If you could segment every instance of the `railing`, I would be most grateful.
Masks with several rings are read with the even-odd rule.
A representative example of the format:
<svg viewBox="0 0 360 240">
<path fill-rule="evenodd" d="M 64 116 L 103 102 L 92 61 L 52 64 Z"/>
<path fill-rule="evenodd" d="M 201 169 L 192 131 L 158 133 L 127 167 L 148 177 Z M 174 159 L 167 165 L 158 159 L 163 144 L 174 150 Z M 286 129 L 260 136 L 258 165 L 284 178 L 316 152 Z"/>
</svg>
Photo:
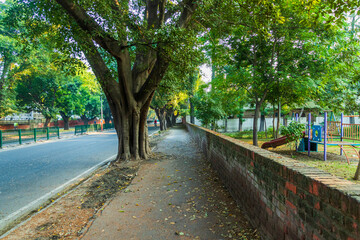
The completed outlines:
<svg viewBox="0 0 360 240">
<path fill-rule="evenodd" d="M 342 125 L 343 129 L 343 139 L 356 140 L 360 140 L 360 124 L 347 124 L 343 123 Z M 328 137 L 332 139 L 335 137 L 339 138 L 341 135 L 341 122 L 339 121 L 330 121 L 332 122 L 328 122 Z"/>
<path fill-rule="evenodd" d="M 88 130 L 88 126 L 91 126 L 89 125 L 77 125 L 79 126 L 75 126 L 75 135 L 80 134 L 86 133 Z"/>
<path fill-rule="evenodd" d="M 360 140 L 360 124 L 343 124 L 343 137 L 344 139 L 355 140 Z"/>
<path fill-rule="evenodd" d="M 75 126 L 75 135 L 78 134 L 83 134 L 87 132 L 101 131 L 101 125 L 99 124 L 94 124 L 92 125 L 81 125 Z M 112 129 L 114 128 L 114 124 L 112 123 L 108 123 L 110 124 L 103 124 L 103 130 Z"/>
<path fill-rule="evenodd" d="M 60 137 L 59 127 L 52 127 L 50 128 L 39 128 L 29 129 L 7 130 L 0 130 L 0 148 L 2 148 L 4 144 L 18 143 L 21 144 L 25 141 L 32 141 L 36 142 L 39 139 L 45 139 L 49 140 L 52 137 Z"/>
<path fill-rule="evenodd" d="M 52 127 L 48 128 L 40 128 L 28 129 L 6 130 L 0 130 L 0 148 L 2 148 L 4 144 L 12 144 L 16 143 L 21 144 L 25 141 L 33 141 L 35 142 L 40 139 L 46 139 L 48 140 L 53 137 L 57 137 L 60 138 L 60 134 L 59 127 Z M 82 134 L 88 132 L 101 131 L 101 124 L 94 124 L 92 125 L 81 125 L 75 126 L 75 134 Z M 113 123 L 108 124 L 103 124 L 103 129 L 105 130 L 115 128 Z"/>
<path fill-rule="evenodd" d="M 104 130 L 109 129 L 113 129 L 114 128 L 114 124 L 113 123 L 109 123 L 107 124 L 103 124 L 103 128 Z"/>
</svg>

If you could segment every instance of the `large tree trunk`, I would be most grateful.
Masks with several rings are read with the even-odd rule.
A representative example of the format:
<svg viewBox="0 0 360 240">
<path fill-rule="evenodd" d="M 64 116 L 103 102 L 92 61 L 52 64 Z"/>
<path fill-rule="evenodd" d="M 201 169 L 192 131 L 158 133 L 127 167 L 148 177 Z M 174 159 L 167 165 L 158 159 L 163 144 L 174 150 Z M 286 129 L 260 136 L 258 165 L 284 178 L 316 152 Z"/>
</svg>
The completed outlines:
<svg viewBox="0 0 360 240">
<path fill-rule="evenodd" d="M 51 117 L 46 117 L 45 119 L 44 128 L 47 128 L 51 120 Z"/>
<path fill-rule="evenodd" d="M 166 112 L 164 108 L 157 108 L 156 107 L 155 112 L 158 118 L 160 126 L 160 131 L 165 131 L 167 129 L 166 120 L 165 121 L 166 117 Z"/>
<path fill-rule="evenodd" d="M 123 109 L 116 107 L 119 106 L 108 98 L 109 104 L 112 111 L 114 125 L 117 132 L 118 140 L 118 153 L 117 160 L 121 159 L 126 160 L 144 158 L 146 159 L 150 153 L 149 141 L 148 137 L 147 118 L 148 111 L 153 94 L 153 92 L 151 96 L 145 104 L 141 107 L 135 105 L 130 109 Z"/>
<path fill-rule="evenodd" d="M 113 116 L 113 120 L 119 141 L 117 159 L 129 160 L 133 158 L 147 158 L 149 150 L 146 119 L 151 100 L 169 65 L 170 58 L 163 45 L 172 46 L 172 42 L 161 41 L 153 44 L 154 39 L 143 36 L 143 40 L 135 40 L 140 45 L 135 45 L 135 52 L 131 55 L 129 51 L 131 45 L 127 41 L 133 37 L 126 35 L 128 28 L 140 29 L 139 23 L 132 22 L 128 25 L 124 22 L 119 22 L 118 19 L 127 19 L 124 15 L 126 11 L 118 7 L 118 1 L 107 2 L 113 11 L 111 15 L 116 19 L 116 24 L 109 26 L 99 23 L 97 14 L 88 13 L 79 2 L 68 0 L 56 0 L 79 28 L 83 30 L 80 35 L 77 31 L 72 35 L 81 47 L 106 96 Z M 162 30 L 165 23 L 168 18 L 164 16 L 172 11 L 166 12 L 166 1 L 158 1 L 148 0 L 144 2 L 145 8 L 144 21 L 146 25 L 140 25 L 150 31 Z M 182 11 L 174 13 L 176 20 L 175 29 L 185 29 L 191 26 L 190 22 L 197 6 L 197 0 L 190 0 L 185 2 Z M 117 76 L 114 76 L 114 71 L 109 69 L 104 57 L 116 61 L 117 68 Z M 166 128 L 163 116 L 159 119 L 161 128 Z M 119 34 L 108 33 L 108 28 L 117 30 Z M 100 54 L 103 50 L 108 54 Z"/>
<path fill-rule="evenodd" d="M 69 130 L 69 120 L 70 116 L 67 116 L 64 112 L 60 111 L 60 114 L 63 120 L 64 124 L 64 130 Z"/>
<path fill-rule="evenodd" d="M 169 128 L 173 127 L 171 119 L 169 115 L 167 114 L 166 113 L 166 117 L 165 120 L 166 118 L 166 123 L 168 127 Z"/>
<path fill-rule="evenodd" d="M 169 128 L 173 127 L 172 117 L 174 112 L 171 108 L 170 110 L 167 110 L 166 117 L 166 121 L 167 125 Z"/>
<path fill-rule="evenodd" d="M 176 116 L 173 112 L 172 116 L 172 120 L 171 118 L 172 124 L 174 127 L 176 124 L 176 120 L 179 115 L 179 112 L 177 112 Z"/>
</svg>

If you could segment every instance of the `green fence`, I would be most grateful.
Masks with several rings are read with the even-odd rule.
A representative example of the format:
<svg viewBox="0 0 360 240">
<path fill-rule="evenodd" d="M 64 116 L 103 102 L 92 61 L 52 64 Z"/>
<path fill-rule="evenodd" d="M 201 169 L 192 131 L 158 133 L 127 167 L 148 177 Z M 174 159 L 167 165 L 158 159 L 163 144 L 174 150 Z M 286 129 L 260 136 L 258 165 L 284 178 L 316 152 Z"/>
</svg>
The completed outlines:
<svg viewBox="0 0 360 240">
<path fill-rule="evenodd" d="M 80 134 L 86 133 L 88 130 L 88 126 L 90 125 L 77 125 L 79 126 L 75 126 L 75 135 Z"/>
<path fill-rule="evenodd" d="M 104 124 L 103 127 L 104 130 L 109 129 L 113 129 L 114 128 L 114 124 L 112 123 L 107 123 L 109 124 Z"/>
<path fill-rule="evenodd" d="M 29 129 L 7 130 L 0 130 L 0 148 L 2 148 L 4 144 L 8 144 L 17 143 L 21 144 L 24 142 L 33 141 L 37 142 L 36 141 L 40 139 L 45 139 L 49 140 L 52 137 L 60 137 L 59 131 L 59 127 L 53 127 L 49 128 L 39 128 Z"/>
<path fill-rule="evenodd" d="M 82 134 L 87 132 L 91 132 L 100 131 L 101 129 L 101 125 L 99 124 L 95 124 L 91 125 L 81 125 L 75 126 L 75 135 L 78 134 Z M 108 123 L 110 124 L 103 124 L 103 130 L 112 129 L 114 128 L 114 124 L 112 123 Z"/>
</svg>

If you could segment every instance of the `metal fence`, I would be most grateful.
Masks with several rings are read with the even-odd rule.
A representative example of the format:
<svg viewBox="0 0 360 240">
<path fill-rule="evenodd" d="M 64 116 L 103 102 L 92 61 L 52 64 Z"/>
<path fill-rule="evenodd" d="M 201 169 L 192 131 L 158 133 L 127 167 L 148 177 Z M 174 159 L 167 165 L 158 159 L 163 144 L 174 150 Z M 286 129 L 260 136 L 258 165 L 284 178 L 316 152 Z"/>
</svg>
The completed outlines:
<svg viewBox="0 0 360 240">
<path fill-rule="evenodd" d="M 114 128 L 114 124 L 113 123 L 109 123 L 107 124 L 103 124 L 103 128 L 104 130 L 109 129 L 113 129 Z"/>
<path fill-rule="evenodd" d="M 33 141 L 35 142 L 40 139 L 45 139 L 49 140 L 52 137 L 60 137 L 59 127 L 51 127 L 49 128 L 39 128 L 29 129 L 7 130 L 0 130 L 0 148 L 2 148 L 4 144 L 8 144 L 17 143 L 21 144 L 24 142 Z"/>
<path fill-rule="evenodd" d="M 15 143 L 21 144 L 24 142 L 34 141 L 35 142 L 40 139 L 45 139 L 49 140 L 51 138 L 56 137 L 60 138 L 60 134 L 59 127 L 51 127 L 47 128 L 40 128 L 28 129 L 6 130 L 0 130 L 0 148 L 2 148 L 4 144 L 17 144 Z M 101 130 L 101 124 L 94 124 L 92 125 L 81 125 L 75 126 L 75 134 L 83 134 L 87 132 L 93 132 Z M 108 124 L 103 124 L 103 130 L 111 129 L 115 128 L 113 123 Z"/>
<path fill-rule="evenodd" d="M 99 124 L 95 124 L 91 125 L 81 125 L 75 126 L 75 135 L 78 134 L 83 134 L 87 132 L 91 132 L 100 131 L 101 129 L 101 125 Z M 112 129 L 114 128 L 114 124 L 112 123 L 108 123 L 110 124 L 103 124 L 103 130 Z"/>
</svg>

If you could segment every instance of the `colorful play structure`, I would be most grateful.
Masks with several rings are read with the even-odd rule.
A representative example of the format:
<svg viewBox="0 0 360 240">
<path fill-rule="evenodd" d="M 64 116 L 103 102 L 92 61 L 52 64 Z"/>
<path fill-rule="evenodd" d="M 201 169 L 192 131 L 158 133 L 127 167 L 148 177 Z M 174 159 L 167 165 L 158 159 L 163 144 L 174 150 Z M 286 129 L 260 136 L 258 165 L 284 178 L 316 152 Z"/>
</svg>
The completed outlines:
<svg viewBox="0 0 360 240">
<path fill-rule="evenodd" d="M 360 142 L 360 124 L 352 124 L 344 123 L 344 117 L 359 117 L 357 116 L 344 116 L 342 113 L 340 121 L 336 121 L 335 116 L 332 111 L 329 121 L 328 118 L 328 114 L 326 111 L 324 114 L 324 123 L 321 125 L 311 125 L 311 115 L 309 112 L 308 118 L 307 131 L 306 129 L 307 136 L 305 136 L 301 139 L 300 143 L 297 147 L 297 151 L 304 152 L 308 151 L 308 156 L 310 156 L 312 152 L 318 152 L 318 145 L 324 145 L 323 158 L 325 162 L 327 159 L 327 146 L 338 146 L 340 149 L 340 155 L 345 154 L 348 164 L 350 164 L 349 158 L 352 151 L 354 152 L 360 161 L 360 154 L 359 150 Z M 288 143 L 287 136 L 282 137 L 265 143 L 260 147 L 264 148 L 275 147 Z M 360 164 L 358 164 L 354 179 L 358 179 L 360 172 Z M 295 121 L 298 121 L 298 116 L 296 116 Z"/>
<path fill-rule="evenodd" d="M 308 155 L 310 156 L 311 151 L 318 151 L 318 145 L 324 145 L 324 153 L 323 158 L 325 162 L 327 159 L 327 146 L 338 146 L 340 149 L 340 156 L 344 153 L 349 164 L 349 151 L 354 150 L 357 156 L 360 158 L 359 152 L 355 149 L 360 145 L 360 124 L 344 124 L 344 116 L 345 115 L 341 114 L 341 120 L 337 122 L 334 115 L 331 111 L 331 116 L 328 121 L 327 111 L 324 114 L 324 121 L 323 125 L 315 125 L 311 126 L 311 114 L 308 115 L 307 138 L 303 138 L 302 142 L 300 142 L 299 151 L 308 151 Z M 311 137 L 309 142 L 309 136 Z M 347 148 L 344 147 L 351 147 Z"/>
</svg>

